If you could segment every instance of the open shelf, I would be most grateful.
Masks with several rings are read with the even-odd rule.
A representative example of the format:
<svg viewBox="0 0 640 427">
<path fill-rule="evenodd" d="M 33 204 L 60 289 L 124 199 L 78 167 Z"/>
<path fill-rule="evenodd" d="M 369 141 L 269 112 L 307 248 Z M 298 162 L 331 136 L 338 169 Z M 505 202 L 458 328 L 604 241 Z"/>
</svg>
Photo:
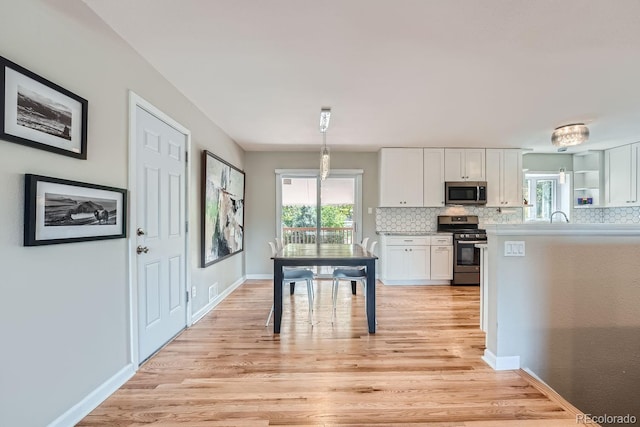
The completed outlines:
<svg viewBox="0 0 640 427">
<path fill-rule="evenodd" d="M 603 187 L 603 181 L 602 177 L 603 167 L 603 152 L 595 150 L 573 155 L 573 173 L 574 177 L 573 184 L 573 204 L 575 208 L 581 208 L 600 207 L 600 203 Z M 591 199 L 593 203 L 585 204 L 578 203 L 578 199 Z"/>
</svg>

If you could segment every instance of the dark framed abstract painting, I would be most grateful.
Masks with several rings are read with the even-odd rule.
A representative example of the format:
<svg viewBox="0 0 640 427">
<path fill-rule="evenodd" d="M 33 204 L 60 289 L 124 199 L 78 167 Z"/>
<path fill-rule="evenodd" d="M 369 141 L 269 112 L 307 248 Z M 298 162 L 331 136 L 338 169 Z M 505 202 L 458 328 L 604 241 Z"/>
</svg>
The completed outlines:
<svg viewBox="0 0 640 427">
<path fill-rule="evenodd" d="M 245 173 L 222 159 L 205 150 L 202 156 L 202 206 L 201 219 L 202 241 L 201 266 L 205 267 L 242 251 L 244 242 L 244 211 Z"/>
</svg>

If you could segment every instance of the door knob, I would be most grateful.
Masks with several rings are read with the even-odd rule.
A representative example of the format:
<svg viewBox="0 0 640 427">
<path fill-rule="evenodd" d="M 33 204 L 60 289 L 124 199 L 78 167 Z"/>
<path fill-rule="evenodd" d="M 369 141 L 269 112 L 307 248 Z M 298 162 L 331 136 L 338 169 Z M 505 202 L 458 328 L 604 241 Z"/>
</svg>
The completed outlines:
<svg viewBox="0 0 640 427">
<path fill-rule="evenodd" d="M 146 247 L 140 246 L 138 246 L 136 250 L 137 254 L 145 253 L 145 254 L 149 252 L 149 248 L 145 246 Z"/>
<path fill-rule="evenodd" d="M 145 233 L 143 229 L 141 228 L 137 228 L 137 235 L 140 236 L 144 235 Z"/>
</svg>

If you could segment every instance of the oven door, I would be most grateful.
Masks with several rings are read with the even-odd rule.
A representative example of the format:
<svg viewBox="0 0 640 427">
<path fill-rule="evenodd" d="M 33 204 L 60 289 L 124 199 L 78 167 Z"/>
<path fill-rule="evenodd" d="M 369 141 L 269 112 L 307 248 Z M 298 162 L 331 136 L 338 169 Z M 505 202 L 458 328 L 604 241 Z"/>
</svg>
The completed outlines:
<svg viewBox="0 0 640 427">
<path fill-rule="evenodd" d="M 476 244 L 482 243 L 486 243 L 486 241 L 478 240 L 469 241 L 459 240 L 455 240 L 454 245 L 454 272 L 480 272 L 480 249 L 475 247 Z"/>
</svg>

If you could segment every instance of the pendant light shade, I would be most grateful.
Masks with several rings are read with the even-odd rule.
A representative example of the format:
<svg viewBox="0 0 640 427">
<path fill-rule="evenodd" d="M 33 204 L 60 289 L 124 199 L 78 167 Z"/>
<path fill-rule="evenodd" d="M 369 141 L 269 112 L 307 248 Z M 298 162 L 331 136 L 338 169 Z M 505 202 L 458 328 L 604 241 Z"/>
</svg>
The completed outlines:
<svg viewBox="0 0 640 427">
<path fill-rule="evenodd" d="M 589 137 L 589 130 L 587 126 L 581 123 L 576 124 L 572 124 L 559 127 L 554 130 L 551 139 L 552 144 L 557 147 L 565 147 L 578 145 L 586 141 Z"/>
<path fill-rule="evenodd" d="M 321 180 L 323 180 L 324 181 L 327 177 L 329 173 L 330 167 L 330 156 L 328 148 L 327 149 L 326 145 L 321 149 L 320 168 L 320 172 Z"/>
<path fill-rule="evenodd" d="M 329 150 L 326 144 L 326 133 L 328 129 L 331 112 L 331 108 L 322 108 L 320 115 L 320 122 L 319 129 L 323 136 L 323 146 L 321 147 L 320 168 L 320 175 L 322 182 L 326 179 L 329 174 L 330 168 L 330 157 Z"/>
</svg>

